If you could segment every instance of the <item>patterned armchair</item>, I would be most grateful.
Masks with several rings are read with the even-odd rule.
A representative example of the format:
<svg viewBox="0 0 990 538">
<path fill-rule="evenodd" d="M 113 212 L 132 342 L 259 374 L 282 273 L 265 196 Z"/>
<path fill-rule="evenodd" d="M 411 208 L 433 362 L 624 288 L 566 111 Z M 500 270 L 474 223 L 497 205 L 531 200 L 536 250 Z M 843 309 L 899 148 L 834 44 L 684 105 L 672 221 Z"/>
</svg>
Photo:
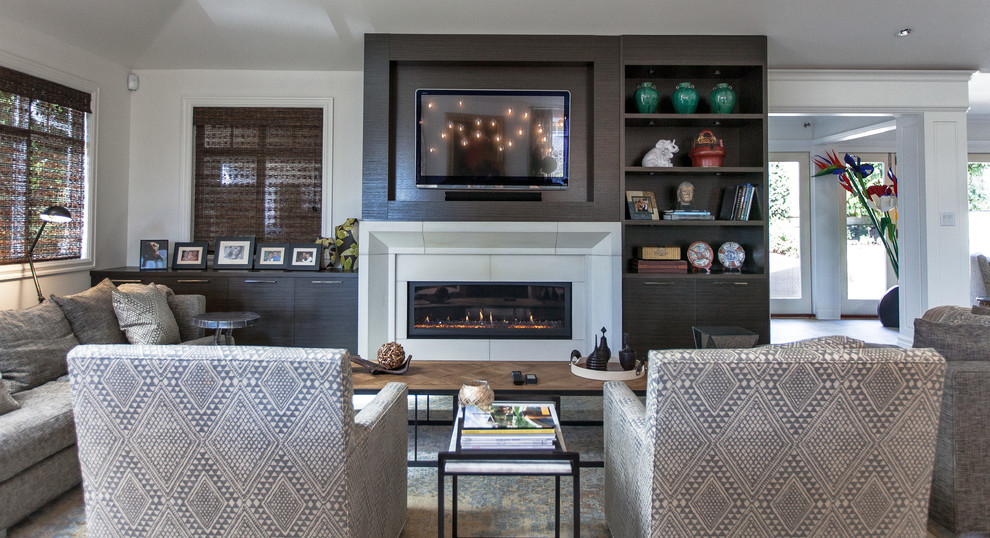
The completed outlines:
<svg viewBox="0 0 990 538">
<path fill-rule="evenodd" d="M 398 536 L 406 516 L 407 393 L 405 384 L 390 383 L 355 417 L 352 405 L 351 367 L 347 350 L 233 346 L 191 346 L 85 345 L 74 348 L 67 356 L 85 499 L 88 536 L 357 536 Z"/>
<path fill-rule="evenodd" d="M 924 536 L 944 365 L 941 355 L 929 349 L 870 348 L 866 349 L 767 346 L 753 349 L 650 351 L 646 406 L 622 383 L 605 383 L 605 515 L 614 537 L 773 536 Z"/>
</svg>

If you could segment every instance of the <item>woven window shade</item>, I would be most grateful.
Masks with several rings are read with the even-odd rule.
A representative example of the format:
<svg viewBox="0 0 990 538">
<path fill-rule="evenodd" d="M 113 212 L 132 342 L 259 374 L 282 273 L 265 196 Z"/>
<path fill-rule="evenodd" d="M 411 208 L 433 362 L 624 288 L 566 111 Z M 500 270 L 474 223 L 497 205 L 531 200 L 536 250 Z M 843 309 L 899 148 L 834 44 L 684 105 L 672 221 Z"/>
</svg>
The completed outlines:
<svg viewBox="0 0 990 538">
<path fill-rule="evenodd" d="M 25 263 L 27 253 L 41 223 L 37 215 L 53 204 L 66 207 L 74 217 L 71 222 L 47 226 L 34 251 L 34 260 L 76 259 L 81 257 L 86 185 L 86 116 L 91 110 L 90 94 L 0 66 L 0 264 Z"/>
<path fill-rule="evenodd" d="M 321 233 L 322 205 L 323 110 L 319 108 L 265 108 L 195 107 L 193 113 L 195 141 L 194 239 L 214 244 L 217 237 L 228 236 L 254 236 L 257 242 L 311 242 Z"/>
</svg>

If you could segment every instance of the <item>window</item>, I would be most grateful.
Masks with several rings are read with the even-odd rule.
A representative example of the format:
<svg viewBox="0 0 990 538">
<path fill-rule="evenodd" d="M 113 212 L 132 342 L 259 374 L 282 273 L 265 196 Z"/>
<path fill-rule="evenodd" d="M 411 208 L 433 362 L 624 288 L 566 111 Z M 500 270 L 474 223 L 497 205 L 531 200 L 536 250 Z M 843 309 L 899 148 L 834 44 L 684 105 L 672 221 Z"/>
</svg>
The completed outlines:
<svg viewBox="0 0 990 538">
<path fill-rule="evenodd" d="M 320 236 L 322 222 L 323 184 L 323 108 L 203 107 L 194 107 L 192 115 L 195 141 L 194 170 L 193 239 L 213 243 L 218 236 L 254 236 L 257 242 L 310 242 Z"/>
<path fill-rule="evenodd" d="M 970 154 L 968 165 L 968 189 L 969 211 L 970 253 L 990 253 L 990 237 L 985 233 L 990 226 L 990 154 Z"/>
<path fill-rule="evenodd" d="M 56 260 L 79 259 L 83 254 L 87 181 L 87 122 L 91 109 L 91 94 L 8 68 L 0 67 L 0 265 L 25 263 L 27 252 L 40 224 L 38 215 L 51 205 L 65 206 L 76 217 L 68 223 L 47 227 L 33 254 L 35 260 Z"/>
</svg>

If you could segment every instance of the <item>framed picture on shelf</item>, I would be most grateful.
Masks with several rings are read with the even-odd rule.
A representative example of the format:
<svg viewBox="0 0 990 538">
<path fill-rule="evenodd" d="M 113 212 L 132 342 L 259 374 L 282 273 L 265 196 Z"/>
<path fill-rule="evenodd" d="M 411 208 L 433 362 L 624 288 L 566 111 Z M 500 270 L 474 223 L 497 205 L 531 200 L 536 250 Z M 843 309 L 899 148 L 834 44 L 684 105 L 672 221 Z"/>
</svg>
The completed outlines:
<svg viewBox="0 0 990 538">
<path fill-rule="evenodd" d="M 177 242 L 174 246 L 174 250 L 172 264 L 172 269 L 206 269 L 207 257 L 209 244 L 206 242 Z"/>
<path fill-rule="evenodd" d="M 139 270 L 163 270 L 168 268 L 168 250 L 169 240 L 155 239 L 157 240 L 140 240 L 140 247 Z"/>
<path fill-rule="evenodd" d="M 305 243 L 303 244 L 294 244 L 289 247 L 289 255 L 287 268 L 290 270 L 302 270 L 315 271 L 320 269 L 320 265 L 322 254 L 322 245 L 317 243 Z"/>
<path fill-rule="evenodd" d="M 647 191 L 626 191 L 626 196 L 630 220 L 659 220 L 659 214 L 653 192 Z"/>
<path fill-rule="evenodd" d="M 215 269 L 251 269 L 255 242 L 254 237 L 217 237 L 213 265 Z"/>
<path fill-rule="evenodd" d="M 254 265 L 254 269 L 284 269 L 286 266 L 289 246 L 287 244 L 275 243 L 263 243 L 257 245 L 257 248 Z"/>
</svg>

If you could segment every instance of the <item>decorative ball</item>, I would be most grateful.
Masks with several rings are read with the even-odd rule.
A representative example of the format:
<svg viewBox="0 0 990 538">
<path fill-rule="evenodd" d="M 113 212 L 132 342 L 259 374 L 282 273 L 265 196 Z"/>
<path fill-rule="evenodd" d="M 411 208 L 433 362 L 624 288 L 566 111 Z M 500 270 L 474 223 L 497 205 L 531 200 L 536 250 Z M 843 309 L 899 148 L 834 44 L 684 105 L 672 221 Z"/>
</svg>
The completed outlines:
<svg viewBox="0 0 990 538">
<path fill-rule="evenodd" d="M 395 342 L 389 342 L 381 346 L 377 353 L 377 360 L 382 367 L 391 370 L 399 368 L 405 362 L 405 352 L 401 345 Z"/>
</svg>

